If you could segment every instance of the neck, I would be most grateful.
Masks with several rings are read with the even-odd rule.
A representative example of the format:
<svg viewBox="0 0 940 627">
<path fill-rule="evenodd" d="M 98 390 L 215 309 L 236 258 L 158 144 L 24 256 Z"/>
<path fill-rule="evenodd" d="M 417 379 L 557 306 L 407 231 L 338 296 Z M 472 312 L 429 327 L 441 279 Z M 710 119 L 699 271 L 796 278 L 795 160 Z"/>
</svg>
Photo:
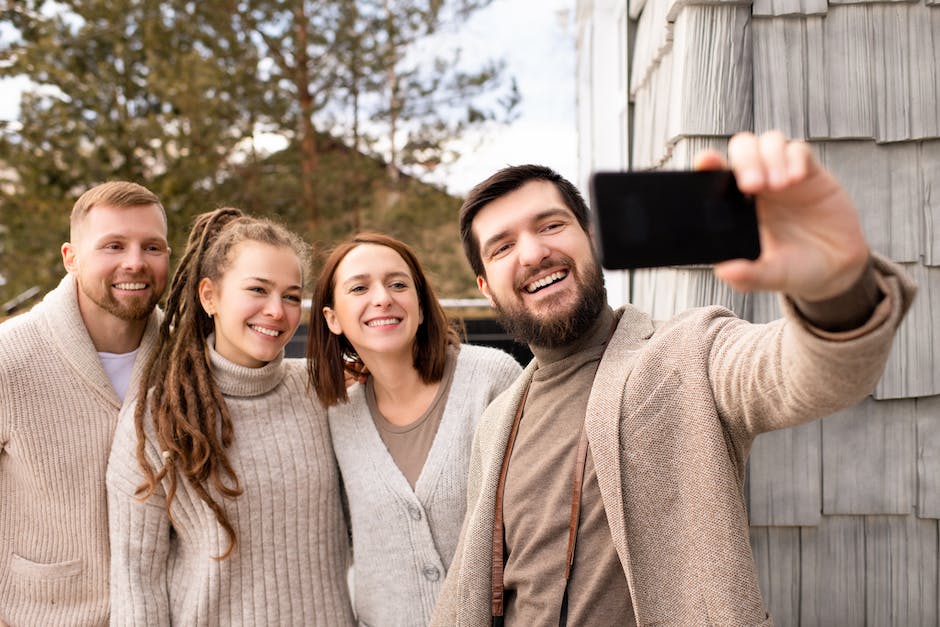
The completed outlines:
<svg viewBox="0 0 940 627">
<path fill-rule="evenodd" d="M 139 346 L 150 316 L 141 320 L 128 321 L 116 317 L 84 298 L 79 289 L 79 309 L 85 326 L 95 348 L 99 352 L 122 354 L 136 350 Z"/>
<path fill-rule="evenodd" d="M 386 356 L 374 356 L 363 359 L 372 379 L 372 385 L 378 409 L 389 422 L 399 425 L 407 425 L 422 416 L 433 401 L 441 382 L 425 383 L 413 365 L 410 351 L 407 358 Z"/>
</svg>

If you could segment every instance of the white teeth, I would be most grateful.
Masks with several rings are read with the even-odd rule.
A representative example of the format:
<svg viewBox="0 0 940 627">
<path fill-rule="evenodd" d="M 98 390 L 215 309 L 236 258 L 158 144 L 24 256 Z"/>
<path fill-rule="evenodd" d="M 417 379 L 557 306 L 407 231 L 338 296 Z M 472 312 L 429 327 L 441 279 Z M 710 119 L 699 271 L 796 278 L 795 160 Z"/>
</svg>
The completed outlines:
<svg viewBox="0 0 940 627">
<path fill-rule="evenodd" d="M 145 283 L 117 283 L 113 286 L 118 289 L 127 290 L 141 290 L 146 288 L 147 284 Z"/>
<path fill-rule="evenodd" d="M 272 337 L 277 337 L 283 332 L 254 325 L 250 325 L 250 328 L 262 334 Z"/>
<path fill-rule="evenodd" d="M 525 288 L 527 292 L 532 293 L 541 288 L 560 280 L 566 276 L 565 272 L 558 271 L 531 283 L 526 286 Z"/>
<path fill-rule="evenodd" d="M 386 326 L 396 324 L 400 322 L 400 319 L 396 318 L 385 318 L 367 322 L 367 326 L 372 327 Z"/>
</svg>

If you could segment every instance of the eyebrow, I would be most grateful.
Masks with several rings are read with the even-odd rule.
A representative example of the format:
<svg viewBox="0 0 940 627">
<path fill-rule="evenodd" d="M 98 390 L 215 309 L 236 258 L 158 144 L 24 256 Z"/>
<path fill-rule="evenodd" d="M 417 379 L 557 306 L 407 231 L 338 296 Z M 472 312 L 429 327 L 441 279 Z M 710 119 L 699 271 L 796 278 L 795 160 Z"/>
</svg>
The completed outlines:
<svg viewBox="0 0 940 627">
<path fill-rule="evenodd" d="M 363 273 L 354 275 L 343 281 L 341 285 L 344 286 L 354 282 L 363 281 L 371 277 L 371 275 L 367 273 Z M 394 277 L 398 278 L 399 277 L 405 278 L 411 280 L 412 278 L 409 273 L 401 271 L 394 271 L 386 274 L 382 277 L 386 280 Z"/>
<path fill-rule="evenodd" d="M 529 223 L 536 223 L 548 218 L 560 215 L 564 217 L 574 217 L 571 211 L 565 208 L 558 207 L 544 210 L 534 215 Z M 481 252 L 485 255 L 490 247 L 491 247 L 497 242 L 503 239 L 509 234 L 509 230 L 503 230 L 493 235 L 484 242 L 481 247 Z"/>
<path fill-rule="evenodd" d="M 138 239 L 136 237 L 124 233 L 116 232 L 111 233 L 105 233 L 93 238 L 92 241 L 96 243 L 107 241 L 112 241 L 116 240 L 123 241 Z M 168 242 L 164 237 L 148 237 L 143 239 L 140 241 L 149 242 L 157 242 L 167 246 Z"/>
<path fill-rule="evenodd" d="M 261 283 L 267 286 L 273 286 L 276 284 L 274 282 L 268 279 L 261 277 L 245 277 L 244 281 L 256 281 Z M 293 289 L 302 290 L 302 286 L 295 284 L 287 287 L 286 290 L 291 290 Z"/>
</svg>

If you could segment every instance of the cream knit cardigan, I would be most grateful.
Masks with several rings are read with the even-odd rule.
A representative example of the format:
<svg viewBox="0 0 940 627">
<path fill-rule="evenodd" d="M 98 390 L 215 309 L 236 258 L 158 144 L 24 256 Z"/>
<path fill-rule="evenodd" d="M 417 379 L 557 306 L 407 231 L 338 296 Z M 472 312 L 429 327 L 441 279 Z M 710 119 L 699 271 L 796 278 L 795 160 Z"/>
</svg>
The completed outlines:
<svg viewBox="0 0 940 627">
<path fill-rule="evenodd" d="M 237 545 L 226 560 L 213 560 L 228 547 L 228 538 L 211 511 L 185 480 L 181 481 L 171 507 L 173 522 L 168 519 L 164 506 L 166 481 L 143 503 L 133 495 L 144 478 L 136 457 L 136 438 L 132 406 L 124 409 L 116 432 L 107 474 L 112 554 L 112 625 L 317 625 L 340 627 L 353 622 L 345 575 L 349 557 L 348 534 L 341 507 L 339 477 L 330 443 L 325 410 L 308 394 L 304 361 L 278 358 L 262 368 L 247 368 L 231 363 L 210 349 L 212 372 L 231 414 L 235 438 L 227 453 L 244 493 L 233 500 L 218 497 L 237 533 Z M 163 466 L 151 420 L 146 420 L 146 455 L 155 469 Z"/>
<path fill-rule="evenodd" d="M 122 405 L 106 374 L 79 313 L 75 281 L 70 274 L 33 309 L 0 325 L 0 625 L 105 625 L 108 620 L 108 545 L 106 499 L 104 485 L 105 471 L 112 435 Z M 156 338 L 159 314 L 154 313 L 147 325 L 131 379 L 130 391 L 138 385 L 141 368 Z"/>
<path fill-rule="evenodd" d="M 352 576 L 356 613 L 362 626 L 426 626 L 452 560 L 466 506 L 466 485 L 471 443 L 477 422 L 489 402 L 511 384 L 522 370 L 509 354 L 489 347 L 463 345 L 458 354 L 452 382 L 438 430 L 414 490 L 393 460 L 374 425 L 361 384 L 350 389 L 349 402 L 329 409 L 330 429 L 350 508 L 355 568 Z"/>
</svg>

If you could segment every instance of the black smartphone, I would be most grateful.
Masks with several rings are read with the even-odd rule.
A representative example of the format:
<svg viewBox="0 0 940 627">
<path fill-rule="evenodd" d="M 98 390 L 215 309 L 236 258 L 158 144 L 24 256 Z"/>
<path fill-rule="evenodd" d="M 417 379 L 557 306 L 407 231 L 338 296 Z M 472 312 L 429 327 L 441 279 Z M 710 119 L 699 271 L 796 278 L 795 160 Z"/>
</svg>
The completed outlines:
<svg viewBox="0 0 940 627">
<path fill-rule="evenodd" d="M 713 263 L 735 258 L 756 259 L 760 253 L 754 198 L 741 193 L 730 170 L 690 171 L 596 172 L 590 178 L 590 195 L 600 256 L 604 268 L 616 269 Z"/>
</svg>

